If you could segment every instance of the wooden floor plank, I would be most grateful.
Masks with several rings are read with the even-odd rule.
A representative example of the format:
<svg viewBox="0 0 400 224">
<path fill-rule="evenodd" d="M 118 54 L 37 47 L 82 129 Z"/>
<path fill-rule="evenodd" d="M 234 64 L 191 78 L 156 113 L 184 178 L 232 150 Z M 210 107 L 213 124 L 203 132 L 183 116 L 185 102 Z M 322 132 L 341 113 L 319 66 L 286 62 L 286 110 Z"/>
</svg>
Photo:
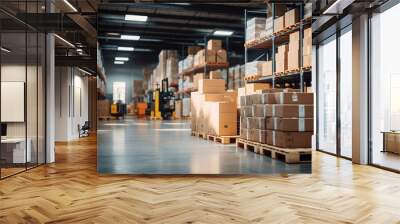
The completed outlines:
<svg viewBox="0 0 400 224">
<path fill-rule="evenodd" d="M 212 223 L 400 223 L 400 179 L 400 175 L 368 166 L 353 165 L 351 162 L 318 152 L 313 152 L 313 174 L 264 176 L 260 175 L 245 175 L 224 177 L 212 176 L 132 176 L 126 175 L 116 176 L 99 176 L 96 171 L 96 140 L 94 136 L 66 144 L 56 144 L 56 163 L 40 167 L 4 180 L 0 181 L 0 223 Z"/>
</svg>

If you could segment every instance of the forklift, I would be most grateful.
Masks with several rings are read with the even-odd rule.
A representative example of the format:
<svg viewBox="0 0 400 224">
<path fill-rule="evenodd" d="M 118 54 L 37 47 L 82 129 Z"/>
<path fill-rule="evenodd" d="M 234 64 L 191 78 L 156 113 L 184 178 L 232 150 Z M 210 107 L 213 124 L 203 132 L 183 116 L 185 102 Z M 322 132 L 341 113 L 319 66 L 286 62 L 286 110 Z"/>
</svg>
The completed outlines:
<svg viewBox="0 0 400 224">
<path fill-rule="evenodd" d="M 151 114 L 151 119 L 159 120 L 163 119 L 164 120 L 170 120 L 173 116 L 175 109 L 175 99 L 174 92 L 170 91 L 169 92 L 169 87 L 168 78 L 166 78 L 162 80 L 161 86 L 161 90 L 158 88 L 152 92 Z"/>
</svg>

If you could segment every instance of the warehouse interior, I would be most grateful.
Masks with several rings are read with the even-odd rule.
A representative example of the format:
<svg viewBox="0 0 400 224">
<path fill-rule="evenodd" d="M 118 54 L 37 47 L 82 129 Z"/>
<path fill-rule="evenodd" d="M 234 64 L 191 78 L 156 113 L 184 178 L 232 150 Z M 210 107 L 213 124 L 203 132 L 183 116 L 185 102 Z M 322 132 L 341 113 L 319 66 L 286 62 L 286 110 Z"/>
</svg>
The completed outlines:
<svg viewBox="0 0 400 224">
<path fill-rule="evenodd" d="M 396 97 L 399 93 L 400 83 L 396 62 L 400 36 L 396 24 L 400 19 L 400 3 L 396 0 L 285 0 L 207 1 L 99 0 L 4 0 L 0 2 L 0 119 L 1 123 L 0 168 L 0 223 L 83 223 L 197 223 L 399 223 L 399 183 L 400 163 L 400 105 Z"/>
</svg>

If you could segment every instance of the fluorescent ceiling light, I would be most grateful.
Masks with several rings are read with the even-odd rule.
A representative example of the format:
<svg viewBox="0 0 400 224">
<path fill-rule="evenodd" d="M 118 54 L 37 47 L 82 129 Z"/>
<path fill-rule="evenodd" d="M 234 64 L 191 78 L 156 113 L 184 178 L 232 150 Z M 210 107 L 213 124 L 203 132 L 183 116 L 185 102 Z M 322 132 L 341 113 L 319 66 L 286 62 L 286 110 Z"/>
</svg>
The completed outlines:
<svg viewBox="0 0 400 224">
<path fill-rule="evenodd" d="M 213 34 L 213 35 L 218 36 L 231 36 L 233 33 L 233 31 L 221 30 L 216 30 Z"/>
<path fill-rule="evenodd" d="M 56 34 L 53 35 L 71 47 L 75 48 L 75 45 L 65 39 L 60 36 Z"/>
<path fill-rule="evenodd" d="M 63 0 L 65 4 L 67 4 L 74 12 L 78 12 L 78 10 L 67 0 Z"/>
<path fill-rule="evenodd" d="M 10 53 L 12 51 L 6 48 L 2 47 L 0 48 L 2 52 L 3 51 L 7 53 Z"/>
<path fill-rule="evenodd" d="M 148 18 L 148 16 L 134 15 L 127 14 L 126 16 L 125 14 L 125 20 L 127 21 L 131 21 L 146 22 Z"/>
<path fill-rule="evenodd" d="M 132 47 L 118 47 L 118 49 L 117 47 L 118 51 L 134 51 L 134 48 Z"/>
<path fill-rule="evenodd" d="M 124 64 L 126 62 L 122 61 L 114 61 L 114 64 Z"/>
<path fill-rule="evenodd" d="M 139 40 L 140 38 L 140 36 L 134 35 L 121 35 L 121 37 L 119 38 L 126 40 Z"/>
<path fill-rule="evenodd" d="M 115 57 L 115 61 L 129 61 L 129 58 L 127 57 Z"/>
</svg>

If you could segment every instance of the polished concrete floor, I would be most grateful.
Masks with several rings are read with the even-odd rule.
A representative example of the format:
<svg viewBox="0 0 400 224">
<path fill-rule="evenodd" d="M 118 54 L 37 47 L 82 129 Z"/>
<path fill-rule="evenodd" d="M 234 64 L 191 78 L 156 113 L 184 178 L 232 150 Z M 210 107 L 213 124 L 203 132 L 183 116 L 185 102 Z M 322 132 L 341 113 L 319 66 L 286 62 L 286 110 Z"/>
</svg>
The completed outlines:
<svg viewBox="0 0 400 224">
<path fill-rule="evenodd" d="M 101 122 L 98 127 L 97 141 L 98 147 L 98 159 L 97 168 L 100 174 L 254 174 L 311 173 L 311 164 L 286 164 L 280 161 L 271 159 L 265 156 L 246 151 L 233 145 L 224 145 L 201 139 L 190 135 L 190 123 L 186 121 L 156 121 L 136 120 L 135 119 L 120 121 L 109 121 Z"/>
</svg>

